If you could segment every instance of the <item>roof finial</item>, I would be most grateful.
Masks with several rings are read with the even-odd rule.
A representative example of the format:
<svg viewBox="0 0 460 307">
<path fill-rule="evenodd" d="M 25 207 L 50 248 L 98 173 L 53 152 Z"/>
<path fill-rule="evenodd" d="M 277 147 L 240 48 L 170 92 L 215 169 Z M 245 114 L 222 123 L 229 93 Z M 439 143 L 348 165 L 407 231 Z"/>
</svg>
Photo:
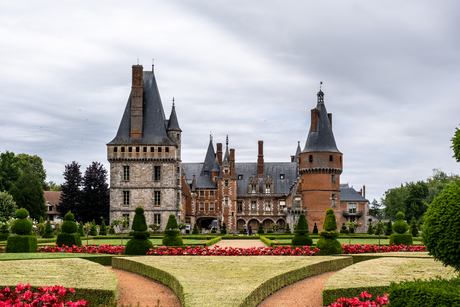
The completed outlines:
<svg viewBox="0 0 460 307">
<path fill-rule="evenodd" d="M 324 94 L 321 89 L 323 83 L 324 82 L 320 81 L 320 86 L 319 84 L 320 89 L 318 93 L 317 94 L 317 102 L 320 103 L 324 103 Z"/>
<path fill-rule="evenodd" d="M 211 143 L 213 139 L 212 135 L 212 131 L 210 131 L 210 139 Z"/>
<path fill-rule="evenodd" d="M 228 148 L 228 134 L 226 137 L 226 145 Z"/>
<path fill-rule="evenodd" d="M 175 104 L 175 100 L 173 96 L 172 101 L 172 105 L 174 108 Z"/>
<path fill-rule="evenodd" d="M 139 65 L 139 59 L 137 59 L 137 65 Z"/>
<path fill-rule="evenodd" d="M 324 82 L 320 81 L 320 85 L 319 86 L 321 92 L 321 88 L 323 83 Z"/>
<path fill-rule="evenodd" d="M 154 58 L 152 58 L 152 73 L 154 70 Z"/>
</svg>

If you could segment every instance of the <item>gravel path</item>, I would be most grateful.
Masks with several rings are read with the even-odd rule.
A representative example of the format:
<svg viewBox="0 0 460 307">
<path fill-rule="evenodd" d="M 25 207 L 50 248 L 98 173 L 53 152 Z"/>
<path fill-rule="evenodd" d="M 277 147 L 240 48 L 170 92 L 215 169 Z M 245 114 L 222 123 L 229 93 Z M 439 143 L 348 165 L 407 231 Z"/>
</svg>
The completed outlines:
<svg viewBox="0 0 460 307">
<path fill-rule="evenodd" d="M 266 247 L 268 246 L 258 239 L 248 239 L 246 240 L 222 240 L 211 246 L 209 247 L 215 247 L 216 245 L 220 247 L 239 247 L 243 248 L 258 247 Z"/>
</svg>

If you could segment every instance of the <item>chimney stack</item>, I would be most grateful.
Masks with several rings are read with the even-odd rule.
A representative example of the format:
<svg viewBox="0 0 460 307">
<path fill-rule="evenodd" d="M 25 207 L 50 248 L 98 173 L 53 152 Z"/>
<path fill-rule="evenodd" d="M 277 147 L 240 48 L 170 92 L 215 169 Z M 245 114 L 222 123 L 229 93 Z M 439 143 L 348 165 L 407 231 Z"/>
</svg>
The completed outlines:
<svg viewBox="0 0 460 307">
<path fill-rule="evenodd" d="M 230 149 L 230 175 L 232 178 L 235 177 L 235 149 Z"/>
<path fill-rule="evenodd" d="M 362 195 L 364 199 L 366 196 L 365 185 L 363 185 L 363 195 Z"/>
<path fill-rule="evenodd" d="M 316 128 L 317 126 L 319 113 L 318 112 L 318 108 L 317 110 L 316 108 L 311 110 L 311 126 L 310 131 L 312 132 L 316 132 Z"/>
<path fill-rule="evenodd" d="M 295 156 L 293 155 L 289 156 L 291 157 L 291 162 L 294 162 Z"/>
<path fill-rule="evenodd" d="M 264 178 L 264 165 L 263 146 L 263 141 L 258 141 L 258 153 L 257 168 L 258 178 Z"/>
<path fill-rule="evenodd" d="M 219 165 L 220 166 L 222 167 L 222 143 L 217 143 L 217 157 Z"/>
<path fill-rule="evenodd" d="M 132 80 L 131 103 L 131 117 L 130 138 L 142 138 L 143 120 L 143 65 L 132 65 Z"/>
</svg>

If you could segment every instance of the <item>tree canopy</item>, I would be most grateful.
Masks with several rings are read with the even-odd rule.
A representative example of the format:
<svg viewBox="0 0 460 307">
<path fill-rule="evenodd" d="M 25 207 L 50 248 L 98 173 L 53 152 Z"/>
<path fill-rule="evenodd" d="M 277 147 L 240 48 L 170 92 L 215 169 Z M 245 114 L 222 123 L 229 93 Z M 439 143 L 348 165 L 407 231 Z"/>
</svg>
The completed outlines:
<svg viewBox="0 0 460 307">
<path fill-rule="evenodd" d="M 18 209 L 15 201 L 14 200 L 12 195 L 11 195 L 7 192 L 0 192 L 0 222 L 4 219 L 8 220 L 10 217 L 14 217 L 16 210 Z"/>
<path fill-rule="evenodd" d="M 457 162 L 460 162 L 460 131 L 457 127 L 454 135 L 451 140 L 452 141 L 452 145 L 451 148 L 453 149 L 454 153 L 453 157 L 455 158 Z"/>
</svg>

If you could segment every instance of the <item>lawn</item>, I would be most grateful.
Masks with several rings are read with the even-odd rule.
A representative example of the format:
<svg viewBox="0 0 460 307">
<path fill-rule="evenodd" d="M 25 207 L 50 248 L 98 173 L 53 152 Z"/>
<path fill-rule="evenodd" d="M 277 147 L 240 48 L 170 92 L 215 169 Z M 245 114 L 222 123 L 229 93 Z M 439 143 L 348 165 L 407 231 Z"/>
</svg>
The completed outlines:
<svg viewBox="0 0 460 307">
<path fill-rule="evenodd" d="M 160 256 L 156 257 L 142 256 L 143 257 L 113 258 L 113 267 L 123 269 L 141 274 L 164 283 L 174 290 L 184 306 L 255 306 L 272 293 L 279 289 L 296 281 L 325 272 L 340 269 L 352 264 L 352 257 L 345 256 L 341 257 L 323 256 L 286 256 L 278 257 L 274 256 L 218 257 L 182 256 Z"/>
<path fill-rule="evenodd" d="M 0 287 L 10 286 L 15 287 L 17 283 L 29 284 L 34 287 L 61 285 L 68 289 L 70 286 L 76 290 L 71 300 L 78 300 L 83 299 L 87 301 L 91 301 L 96 304 L 110 304 L 111 300 L 118 298 L 118 280 L 116 275 L 110 270 L 98 264 L 82 259 L 72 259 L 57 259 L 23 260 L 0 261 Z M 42 256 L 42 254 L 35 254 Z"/>
<path fill-rule="evenodd" d="M 367 291 L 375 296 L 387 293 L 391 282 L 397 282 L 405 280 L 421 279 L 426 280 L 437 276 L 441 276 L 445 279 L 449 279 L 458 275 L 452 267 L 444 267 L 441 263 L 436 261 L 432 258 L 426 258 L 426 254 L 418 258 L 403 258 L 405 253 L 399 253 L 402 257 L 389 257 L 390 255 L 376 259 L 360 262 L 344 269 L 338 272 L 328 279 L 323 290 L 323 304 L 327 306 L 341 297 L 353 297 L 358 296 L 363 291 Z"/>
</svg>

